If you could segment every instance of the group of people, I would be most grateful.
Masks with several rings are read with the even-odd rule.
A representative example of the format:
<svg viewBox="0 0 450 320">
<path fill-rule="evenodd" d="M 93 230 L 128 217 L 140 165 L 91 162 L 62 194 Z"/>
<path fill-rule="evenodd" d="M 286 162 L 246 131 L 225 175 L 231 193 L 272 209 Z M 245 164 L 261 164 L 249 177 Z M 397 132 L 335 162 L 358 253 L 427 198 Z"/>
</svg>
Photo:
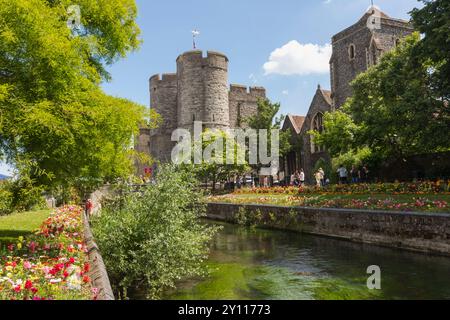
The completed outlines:
<svg viewBox="0 0 450 320">
<path fill-rule="evenodd" d="M 358 183 L 367 183 L 369 180 L 369 171 L 366 164 L 359 168 L 353 165 L 350 171 L 347 170 L 344 165 L 340 165 L 337 171 L 339 178 L 339 184 Z M 304 186 L 306 179 L 305 173 L 303 169 L 300 170 L 291 175 L 290 182 L 290 186 Z M 317 187 L 323 187 L 330 184 L 330 179 L 326 177 L 325 171 L 320 167 L 314 175 Z"/>
<path fill-rule="evenodd" d="M 347 169 L 346 169 L 344 165 L 340 165 L 337 171 L 337 172 L 339 176 L 339 183 L 342 184 L 348 184 L 349 182 L 354 184 L 357 183 L 367 183 L 369 179 L 369 171 L 367 167 L 367 165 L 363 165 L 362 167 L 358 168 L 354 165 L 352 167 L 349 173 Z"/>
<path fill-rule="evenodd" d="M 293 174 L 291 176 L 290 182 L 291 186 L 304 186 L 305 184 L 306 177 L 303 169 L 302 168 L 299 172 L 298 170 Z"/>
</svg>

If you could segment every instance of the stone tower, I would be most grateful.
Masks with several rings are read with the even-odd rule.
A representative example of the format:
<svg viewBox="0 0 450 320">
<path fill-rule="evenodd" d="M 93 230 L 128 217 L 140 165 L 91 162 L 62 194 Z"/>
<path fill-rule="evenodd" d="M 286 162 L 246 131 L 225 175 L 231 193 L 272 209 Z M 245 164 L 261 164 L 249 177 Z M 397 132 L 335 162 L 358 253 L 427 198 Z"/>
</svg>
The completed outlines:
<svg viewBox="0 0 450 320">
<path fill-rule="evenodd" d="M 359 74 L 366 71 L 369 67 L 377 63 L 382 54 L 394 48 L 402 38 L 410 34 L 414 31 L 412 25 L 408 22 L 403 20 L 391 18 L 376 7 L 371 7 L 357 23 L 336 34 L 332 38 L 332 43 L 333 53 L 330 62 L 331 85 L 333 108 L 339 108 L 345 103 L 346 99 L 352 95 L 350 84 L 356 77 Z"/>
<path fill-rule="evenodd" d="M 250 87 L 235 85 L 228 86 L 228 58 L 222 53 L 208 51 L 204 57 L 202 51 L 189 51 L 180 55 L 177 59 L 177 72 L 172 74 L 155 75 L 150 78 L 150 107 L 162 116 L 162 123 L 157 130 L 141 129 L 139 138 L 137 140 L 136 150 L 149 154 L 155 159 L 162 162 L 170 162 L 172 150 L 175 145 L 171 140 L 172 132 L 180 127 L 192 131 L 194 122 L 202 121 L 204 129 L 223 129 L 246 127 L 245 120 L 257 113 L 257 100 L 266 98 L 266 90 L 261 87 Z M 138 162 L 137 166 L 139 174 L 143 174 L 144 168 Z"/>
<path fill-rule="evenodd" d="M 177 63 L 178 91 L 178 127 L 192 130 L 194 121 L 203 121 L 205 128 L 220 129 L 225 129 L 230 127 L 229 119 L 228 82 L 228 59 L 224 54 L 208 51 L 205 59 L 202 55 L 202 51 L 190 51 L 178 56 Z"/>
<path fill-rule="evenodd" d="M 177 118 L 177 97 L 178 79 L 176 74 L 163 74 L 162 77 L 156 75 L 150 78 L 150 93 L 151 101 L 149 106 L 162 116 L 163 122 L 159 128 L 150 131 L 150 154 L 157 155 L 159 159 L 166 161 L 170 159 L 174 144 L 171 140 L 172 132 L 178 127 Z"/>
</svg>

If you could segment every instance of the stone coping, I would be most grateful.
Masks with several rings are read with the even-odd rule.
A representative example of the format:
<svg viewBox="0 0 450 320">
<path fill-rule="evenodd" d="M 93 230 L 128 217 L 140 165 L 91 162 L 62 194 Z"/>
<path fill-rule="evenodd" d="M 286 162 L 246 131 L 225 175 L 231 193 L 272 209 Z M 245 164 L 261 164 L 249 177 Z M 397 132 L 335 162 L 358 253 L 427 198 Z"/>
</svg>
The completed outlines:
<svg viewBox="0 0 450 320">
<path fill-rule="evenodd" d="M 369 214 L 397 215 L 404 216 L 406 215 L 420 217 L 427 217 L 434 218 L 432 217 L 446 218 L 450 218 L 450 213 L 438 213 L 416 212 L 401 211 L 375 210 L 354 209 L 328 208 L 303 207 L 301 206 L 284 206 L 267 204 L 247 203 L 241 203 L 215 202 L 207 202 L 207 204 L 228 205 L 239 206 L 254 206 L 266 208 L 273 208 L 292 209 L 308 211 L 323 212 L 347 213 L 358 214 Z"/>
<path fill-rule="evenodd" d="M 113 292 L 105 265 L 99 249 L 94 239 L 90 226 L 89 219 L 85 212 L 83 215 L 84 233 L 85 241 L 87 246 L 89 262 L 91 266 L 91 271 L 90 269 L 89 275 L 91 279 L 93 287 L 98 289 L 98 300 L 115 300 Z"/>
</svg>

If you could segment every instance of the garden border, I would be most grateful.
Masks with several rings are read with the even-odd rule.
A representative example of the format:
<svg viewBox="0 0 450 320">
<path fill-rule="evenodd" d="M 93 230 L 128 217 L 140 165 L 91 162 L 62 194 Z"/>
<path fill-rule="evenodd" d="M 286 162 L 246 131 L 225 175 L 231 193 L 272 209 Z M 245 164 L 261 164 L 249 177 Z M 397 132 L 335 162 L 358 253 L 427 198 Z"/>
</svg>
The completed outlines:
<svg viewBox="0 0 450 320">
<path fill-rule="evenodd" d="M 347 240 L 355 242 L 372 244 L 420 252 L 450 256 L 450 214 L 432 213 L 377 211 L 350 209 L 315 208 L 292 206 L 261 205 L 253 204 L 237 204 L 208 202 L 207 207 L 207 215 L 208 219 L 232 222 L 236 222 L 236 215 L 242 207 L 249 213 L 261 212 L 261 216 L 255 226 L 260 227 L 298 232 Z M 294 210 L 295 216 L 291 215 Z"/>
<path fill-rule="evenodd" d="M 106 268 L 102 257 L 99 249 L 94 239 L 87 214 L 84 211 L 83 215 L 84 235 L 88 253 L 87 253 L 91 267 L 89 274 L 92 281 L 93 287 L 98 289 L 98 300 L 115 300 L 115 299 Z"/>
</svg>

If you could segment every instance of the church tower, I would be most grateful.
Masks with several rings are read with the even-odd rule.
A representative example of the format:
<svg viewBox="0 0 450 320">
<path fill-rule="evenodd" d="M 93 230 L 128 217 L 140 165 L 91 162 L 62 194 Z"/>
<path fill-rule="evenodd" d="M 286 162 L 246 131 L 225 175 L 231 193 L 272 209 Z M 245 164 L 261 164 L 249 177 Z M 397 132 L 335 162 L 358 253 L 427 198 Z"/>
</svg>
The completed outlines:
<svg viewBox="0 0 450 320">
<path fill-rule="evenodd" d="M 384 53 L 393 49 L 399 43 L 400 39 L 412 33 L 414 30 L 411 24 L 404 20 L 392 18 L 374 6 L 369 9 L 357 23 L 340 32 L 332 37 L 332 47 L 333 51 L 330 63 L 331 85 L 333 108 L 338 109 L 344 104 L 348 97 L 352 95 L 350 83 L 361 73 L 365 72 L 371 66 L 376 64 Z"/>
</svg>

